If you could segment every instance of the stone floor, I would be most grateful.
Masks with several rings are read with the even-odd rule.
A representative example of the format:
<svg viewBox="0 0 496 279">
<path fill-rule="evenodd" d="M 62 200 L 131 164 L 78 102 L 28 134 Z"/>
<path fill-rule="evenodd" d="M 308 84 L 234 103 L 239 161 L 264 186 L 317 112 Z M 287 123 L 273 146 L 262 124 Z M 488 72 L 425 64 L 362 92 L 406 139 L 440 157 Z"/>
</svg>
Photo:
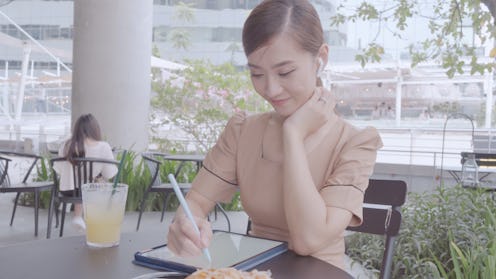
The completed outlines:
<svg viewBox="0 0 496 279">
<path fill-rule="evenodd" d="M 39 216 L 39 220 L 38 237 L 34 236 L 34 211 L 32 207 L 18 206 L 14 220 L 13 225 L 9 226 L 15 194 L 6 194 L 2 193 L 0 196 L 0 247 L 11 244 L 27 241 L 31 241 L 46 238 L 47 222 L 47 210 L 40 209 Z M 174 212 L 167 212 L 163 222 L 160 222 L 160 212 L 144 212 L 140 226 L 140 230 L 155 229 L 162 227 L 166 232 L 171 219 Z M 247 215 L 243 212 L 228 212 L 229 218 L 231 222 L 232 231 L 243 233 L 246 231 L 247 219 Z M 126 212 L 122 228 L 122 232 L 135 232 L 138 218 L 138 212 Z M 66 214 L 66 221 L 64 229 L 64 237 L 69 236 L 80 235 L 81 233 L 71 226 L 70 219 L 71 213 Z M 212 220 L 212 225 L 214 229 L 227 230 L 227 223 L 223 215 L 219 213 L 217 220 Z M 51 238 L 59 238 L 59 229 L 54 227 L 51 233 Z"/>
<path fill-rule="evenodd" d="M 30 207 L 18 206 L 13 225 L 9 226 L 10 219 L 12 211 L 13 201 L 15 194 L 9 194 L 2 193 L 0 196 L 0 247 L 28 241 L 34 241 L 46 238 L 47 220 L 47 210 L 40 209 L 39 216 L 39 220 L 38 237 L 34 236 L 34 210 Z M 173 214 L 172 212 L 167 212 L 163 222 L 160 222 L 160 212 L 144 212 L 139 230 L 156 230 L 164 228 L 164 237 Z M 229 218 L 231 222 L 231 230 L 240 233 L 245 233 L 248 218 L 244 212 L 228 212 Z M 138 216 L 138 212 L 126 212 L 122 228 L 122 232 L 135 232 Z M 359 264 L 348 264 L 351 268 L 350 272 L 356 279 L 362 279 L 373 278 Z M 227 223 L 223 215 L 219 213 L 216 221 L 213 215 L 211 216 L 213 229 L 227 230 Z M 64 230 L 64 237 L 79 235 L 82 234 L 71 226 L 70 219 L 70 215 L 68 213 Z M 59 231 L 58 228 L 52 228 L 51 238 L 58 238 Z"/>
</svg>

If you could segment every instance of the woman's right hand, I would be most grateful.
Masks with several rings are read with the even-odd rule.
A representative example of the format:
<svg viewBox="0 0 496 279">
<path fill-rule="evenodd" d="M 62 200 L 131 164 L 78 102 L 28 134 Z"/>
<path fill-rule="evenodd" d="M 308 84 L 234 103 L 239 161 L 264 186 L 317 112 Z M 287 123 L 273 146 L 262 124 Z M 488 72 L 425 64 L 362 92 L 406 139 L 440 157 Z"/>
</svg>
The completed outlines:
<svg viewBox="0 0 496 279">
<path fill-rule="evenodd" d="M 210 223 L 204 218 L 195 217 L 196 223 L 200 231 L 200 235 L 196 232 L 190 219 L 184 214 L 178 213 L 169 228 L 168 237 L 168 248 L 175 254 L 182 257 L 191 257 L 200 255 L 202 253 L 202 249 L 209 246 L 212 236 L 212 231 Z"/>
<path fill-rule="evenodd" d="M 332 100 L 331 92 L 321 87 L 317 87 L 310 99 L 285 120 L 283 125 L 283 129 L 292 131 L 292 134 L 297 135 L 299 139 L 303 140 L 308 136 L 316 131 L 329 120 L 332 115 L 332 111 L 335 104 Z"/>
</svg>

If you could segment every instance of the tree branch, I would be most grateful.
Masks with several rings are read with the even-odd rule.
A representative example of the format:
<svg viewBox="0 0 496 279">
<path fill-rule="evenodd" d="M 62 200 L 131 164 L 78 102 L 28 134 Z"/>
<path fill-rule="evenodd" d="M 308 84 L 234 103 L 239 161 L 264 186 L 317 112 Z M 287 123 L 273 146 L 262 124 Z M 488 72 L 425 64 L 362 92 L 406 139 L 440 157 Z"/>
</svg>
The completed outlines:
<svg viewBox="0 0 496 279">
<path fill-rule="evenodd" d="M 481 0 L 481 4 L 482 2 L 489 10 L 493 18 L 493 22 L 496 26 L 496 0 Z"/>
</svg>

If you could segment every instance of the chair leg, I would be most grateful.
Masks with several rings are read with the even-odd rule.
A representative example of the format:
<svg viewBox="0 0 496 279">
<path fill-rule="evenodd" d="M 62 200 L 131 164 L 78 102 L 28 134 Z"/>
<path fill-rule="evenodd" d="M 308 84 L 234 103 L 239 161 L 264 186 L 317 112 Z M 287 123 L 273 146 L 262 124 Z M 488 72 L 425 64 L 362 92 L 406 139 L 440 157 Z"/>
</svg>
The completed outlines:
<svg viewBox="0 0 496 279">
<path fill-rule="evenodd" d="M 54 207 L 55 207 L 55 211 L 56 223 L 55 228 L 59 228 L 59 217 L 60 211 L 59 209 L 60 205 L 60 201 L 59 203 L 56 203 Z"/>
<path fill-rule="evenodd" d="M 171 195 L 170 193 L 167 194 L 163 193 L 165 194 L 165 198 L 164 201 L 161 215 L 161 219 L 160 222 L 163 222 L 164 217 L 165 213 L 165 212 L 170 201 Z"/>
<path fill-rule="evenodd" d="M 216 203 L 216 208 L 220 208 L 219 209 L 224 216 L 225 216 L 227 222 L 228 228 L 229 233 L 231 231 L 231 227 L 230 220 L 226 212 L 219 203 Z"/>
<path fill-rule="evenodd" d="M 37 190 L 35 190 L 34 194 L 34 198 L 35 206 L 34 204 L 35 217 L 34 215 L 35 221 L 35 236 L 38 236 L 38 222 L 39 204 L 39 191 Z"/>
<path fill-rule="evenodd" d="M 65 202 L 63 202 L 62 210 L 61 223 L 60 228 L 59 237 L 62 237 L 63 235 L 64 224 L 66 211 L 67 203 Z"/>
<path fill-rule="evenodd" d="M 386 237 L 384 254 L 383 256 L 383 260 L 379 279 L 390 279 L 391 277 L 392 265 L 394 253 L 395 239 L 397 237 L 391 236 L 390 237 Z"/>
<path fill-rule="evenodd" d="M 161 214 L 161 217 L 160 222 L 163 222 L 163 220 L 167 204 L 167 199 L 168 195 L 166 193 L 162 193 L 164 194 L 163 199 Z"/>
<path fill-rule="evenodd" d="M 48 213 L 47 230 L 46 237 L 48 240 L 51 236 L 51 230 L 53 217 L 54 209 L 54 195 L 53 190 L 52 192 L 48 209 Z"/>
<path fill-rule="evenodd" d="M 10 226 L 12 226 L 15 214 L 18 201 L 19 197 L 21 193 L 19 191 L 16 195 L 16 198 L 15 198 L 13 210 L 10 223 Z"/>
<path fill-rule="evenodd" d="M 139 230 L 140 224 L 140 223 L 142 216 L 144 208 L 148 194 L 146 193 L 145 193 L 142 200 L 140 204 L 140 209 L 137 223 L 136 230 L 137 231 Z"/>
</svg>

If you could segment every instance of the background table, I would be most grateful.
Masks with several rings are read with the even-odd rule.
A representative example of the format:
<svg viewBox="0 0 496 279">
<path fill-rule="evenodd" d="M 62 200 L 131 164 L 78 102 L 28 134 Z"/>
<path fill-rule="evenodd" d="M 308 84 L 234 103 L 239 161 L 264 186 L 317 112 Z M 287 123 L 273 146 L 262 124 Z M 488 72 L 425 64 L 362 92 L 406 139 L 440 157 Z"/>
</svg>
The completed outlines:
<svg viewBox="0 0 496 279">
<path fill-rule="evenodd" d="M 196 164 L 196 170 L 198 173 L 202 166 L 205 155 L 203 154 L 169 154 L 164 156 L 164 159 L 167 160 L 172 161 L 176 161 L 180 162 L 179 166 L 176 168 L 174 176 L 177 178 L 181 170 L 185 163 L 190 162 L 192 162 Z M 231 231 L 231 223 L 227 213 L 225 211 L 221 205 L 221 204 L 217 203 L 215 209 L 214 214 L 215 212 L 215 219 L 217 219 L 217 208 L 219 209 L 226 219 L 228 228 L 227 227 L 228 231 Z"/>
<path fill-rule="evenodd" d="M 164 156 L 164 159 L 172 161 L 177 161 L 181 162 L 176 171 L 176 177 L 183 165 L 187 162 L 192 162 L 196 163 L 197 168 L 197 172 L 199 171 L 202 165 L 203 160 L 205 159 L 205 155 L 201 154 L 169 154 Z"/>
<path fill-rule="evenodd" d="M 102 249 L 87 248 L 84 236 L 79 236 L 45 240 L 39 240 L 3 247 L 0 251 L 0 278 L 17 279 L 37 278 L 106 279 L 128 279 L 146 273 L 154 272 L 154 270 L 132 264 L 135 252 L 163 244 L 165 240 L 166 233 L 162 230 L 122 234 L 120 246 Z M 265 270 L 270 269 L 275 279 L 307 278 L 318 279 L 323 278 L 346 279 L 352 278 L 349 274 L 332 265 L 312 257 L 305 257 L 299 256 L 289 251 L 255 267 L 259 270 Z"/>
<path fill-rule="evenodd" d="M 490 184 L 488 179 L 487 178 L 489 175 L 496 174 L 496 168 L 494 167 L 479 167 L 478 169 L 479 177 L 479 181 L 483 184 Z M 448 172 L 453 178 L 457 184 L 461 184 L 462 172 L 462 167 L 460 166 L 451 166 L 447 167 L 444 167 L 443 170 Z M 493 187 L 485 187 L 488 188 L 495 189 L 496 191 L 496 185 L 491 186 Z"/>
</svg>

